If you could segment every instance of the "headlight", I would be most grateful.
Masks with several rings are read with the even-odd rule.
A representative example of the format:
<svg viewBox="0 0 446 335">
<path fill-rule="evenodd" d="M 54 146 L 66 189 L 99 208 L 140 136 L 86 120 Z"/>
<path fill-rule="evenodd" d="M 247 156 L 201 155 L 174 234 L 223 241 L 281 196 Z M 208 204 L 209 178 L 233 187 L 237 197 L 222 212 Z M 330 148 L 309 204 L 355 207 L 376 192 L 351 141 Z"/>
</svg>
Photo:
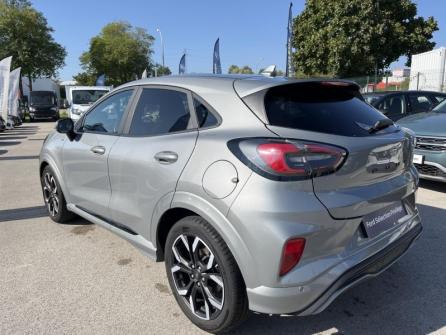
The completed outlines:
<svg viewBox="0 0 446 335">
<path fill-rule="evenodd" d="M 31 112 L 35 112 L 37 110 L 33 107 L 29 107 L 29 111 Z"/>
<path fill-rule="evenodd" d="M 81 114 L 81 110 L 73 108 L 72 111 L 73 114 L 80 115 Z"/>
<path fill-rule="evenodd" d="M 57 111 L 57 108 L 55 107 L 51 107 L 52 112 L 53 111 Z"/>
</svg>

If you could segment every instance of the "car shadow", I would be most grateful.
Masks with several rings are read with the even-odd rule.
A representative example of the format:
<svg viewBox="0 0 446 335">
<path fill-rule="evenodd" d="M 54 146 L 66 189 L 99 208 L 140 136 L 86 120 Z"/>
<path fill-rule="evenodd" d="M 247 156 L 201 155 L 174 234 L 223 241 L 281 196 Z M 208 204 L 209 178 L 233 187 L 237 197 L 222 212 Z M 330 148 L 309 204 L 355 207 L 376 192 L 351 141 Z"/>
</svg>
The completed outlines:
<svg viewBox="0 0 446 335">
<path fill-rule="evenodd" d="M 0 146 L 10 146 L 17 145 L 21 143 L 20 141 L 5 141 L 7 142 L 1 141 L 1 137 L 0 139 Z"/>
<path fill-rule="evenodd" d="M 442 192 L 446 193 L 446 183 L 442 182 L 433 181 L 429 180 L 420 179 L 420 187 L 428 189 L 434 191 Z"/>
<path fill-rule="evenodd" d="M 424 231 L 420 238 L 400 260 L 384 273 L 353 288 L 338 297 L 328 309 L 318 315 L 303 317 L 283 317 L 252 314 L 248 320 L 232 334 L 312 334 L 322 332 L 329 334 L 424 334 L 441 329 L 446 326 L 446 282 L 444 278 L 446 271 L 445 253 L 446 225 L 442 218 L 446 218 L 446 210 L 424 205 L 418 205 L 424 223 Z"/>
<path fill-rule="evenodd" d="M 9 150 L 0 150 L 0 155 L 6 154 L 8 151 Z"/>
</svg>

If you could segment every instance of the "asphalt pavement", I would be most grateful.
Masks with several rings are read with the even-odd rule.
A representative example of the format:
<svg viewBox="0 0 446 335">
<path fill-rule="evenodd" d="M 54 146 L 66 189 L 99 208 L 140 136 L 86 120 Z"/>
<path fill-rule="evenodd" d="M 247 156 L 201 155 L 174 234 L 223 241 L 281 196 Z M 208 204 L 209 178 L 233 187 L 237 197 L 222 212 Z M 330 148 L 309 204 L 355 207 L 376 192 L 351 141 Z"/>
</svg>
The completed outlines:
<svg viewBox="0 0 446 335">
<path fill-rule="evenodd" d="M 56 224 L 46 216 L 38 177 L 38 155 L 46 134 L 54 128 L 54 122 L 26 123 L 20 127 L 0 134 L 0 334 L 194 334 L 203 333 L 184 317 L 170 291 L 165 273 L 164 264 L 151 261 L 128 243 L 104 229 L 80 219 L 68 224 Z M 401 260 L 380 276 L 357 286 L 342 295 L 325 311 L 318 315 L 307 317 L 274 317 L 253 314 L 234 334 L 431 334 L 446 334 L 446 184 L 423 181 L 416 197 L 425 228 L 423 235 Z"/>
</svg>

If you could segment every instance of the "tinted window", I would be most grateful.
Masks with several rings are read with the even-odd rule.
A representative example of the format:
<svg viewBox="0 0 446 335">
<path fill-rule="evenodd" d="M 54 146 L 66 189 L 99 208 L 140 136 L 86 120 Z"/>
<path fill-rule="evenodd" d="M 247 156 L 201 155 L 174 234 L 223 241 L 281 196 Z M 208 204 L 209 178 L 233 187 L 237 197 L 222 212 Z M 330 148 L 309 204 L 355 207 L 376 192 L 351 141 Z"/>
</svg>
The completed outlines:
<svg viewBox="0 0 446 335">
<path fill-rule="evenodd" d="M 163 134 L 186 130 L 189 124 L 190 118 L 187 95 L 182 92 L 164 89 L 144 89 L 137 104 L 130 128 L 130 134 L 140 136 L 150 136 Z"/>
<path fill-rule="evenodd" d="M 97 100 L 109 92 L 106 90 L 73 90 L 72 93 L 72 100 L 73 104 L 90 104 L 97 101 Z"/>
<path fill-rule="evenodd" d="M 346 136 L 369 136 L 368 128 L 372 126 L 380 119 L 385 119 L 384 115 L 360 99 L 356 86 L 349 86 L 345 87 L 327 84 L 315 83 L 284 85 L 272 88 L 265 94 L 265 108 L 268 119 L 271 125 Z M 384 131 L 391 131 L 395 130 L 393 125 Z"/>
<path fill-rule="evenodd" d="M 421 95 L 411 94 L 409 97 L 411 108 L 411 112 L 413 113 L 428 112 L 431 106 L 431 103 L 427 95 Z"/>
<path fill-rule="evenodd" d="M 378 109 L 387 116 L 392 117 L 402 116 L 402 115 L 406 114 L 406 103 L 404 95 L 391 95 L 391 96 L 384 98 L 377 106 Z"/>
<path fill-rule="evenodd" d="M 445 100 L 446 98 L 446 96 L 434 96 L 434 98 L 436 101 L 436 103 L 439 103 Z"/>
<path fill-rule="evenodd" d="M 444 101 L 436 106 L 433 110 L 433 112 L 442 113 L 446 113 L 446 100 L 444 100 Z"/>
<path fill-rule="evenodd" d="M 34 91 L 30 93 L 30 101 L 31 105 L 55 105 L 56 103 L 56 97 L 54 93 L 50 91 Z"/>
<path fill-rule="evenodd" d="M 214 126 L 218 124 L 218 121 L 214 114 L 212 114 L 206 106 L 201 102 L 197 99 L 194 99 L 194 105 L 197 117 L 199 128 L 202 128 Z"/>
<path fill-rule="evenodd" d="M 113 95 L 103 101 L 87 114 L 84 120 L 81 130 L 86 131 L 108 133 L 115 133 L 117 132 L 122 118 L 129 101 L 132 94 L 132 90 L 128 90 Z"/>
</svg>

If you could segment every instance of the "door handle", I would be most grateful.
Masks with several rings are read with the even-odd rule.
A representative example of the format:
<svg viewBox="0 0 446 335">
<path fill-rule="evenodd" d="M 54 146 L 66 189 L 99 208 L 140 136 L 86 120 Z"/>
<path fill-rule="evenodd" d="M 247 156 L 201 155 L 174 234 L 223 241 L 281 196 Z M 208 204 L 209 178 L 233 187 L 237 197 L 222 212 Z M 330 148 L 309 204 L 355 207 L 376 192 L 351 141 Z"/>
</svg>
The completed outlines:
<svg viewBox="0 0 446 335">
<path fill-rule="evenodd" d="M 99 155 L 103 155 L 105 152 L 106 151 L 105 147 L 101 146 L 95 146 L 90 149 L 91 151 L 92 152 Z"/>
<path fill-rule="evenodd" d="M 178 154 L 174 152 L 170 151 L 161 151 L 163 152 L 158 152 L 154 157 L 159 163 L 164 164 L 171 164 L 177 161 L 178 159 Z"/>
</svg>

